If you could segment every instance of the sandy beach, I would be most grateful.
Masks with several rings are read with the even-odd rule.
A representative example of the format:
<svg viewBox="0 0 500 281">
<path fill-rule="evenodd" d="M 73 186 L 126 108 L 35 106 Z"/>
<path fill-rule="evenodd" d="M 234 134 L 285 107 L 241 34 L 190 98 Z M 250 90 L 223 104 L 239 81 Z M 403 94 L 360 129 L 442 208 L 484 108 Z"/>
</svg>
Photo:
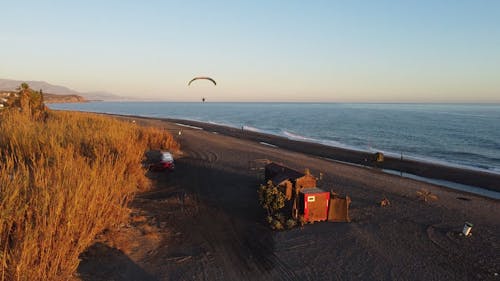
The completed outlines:
<svg viewBox="0 0 500 281">
<path fill-rule="evenodd" d="M 369 154 L 313 144 L 308 144 L 254 132 L 185 120 L 162 120 L 133 117 L 119 117 L 136 121 L 140 125 L 159 126 L 177 135 L 182 151 L 176 158 L 176 170 L 171 173 L 150 173 L 155 185 L 151 191 L 138 195 L 132 205 L 131 223 L 115 231 L 101 235 L 96 242 L 83 256 L 78 272 L 81 280 L 434 280 L 500 280 L 500 201 L 385 173 L 377 169 L 363 167 Z M 263 170 L 252 169 L 255 159 L 266 159 L 284 164 L 301 171 L 307 168 L 315 175 L 324 174 L 317 187 L 351 197 L 351 223 L 316 223 L 281 232 L 271 231 L 264 222 L 264 212 L 258 204 L 256 189 L 263 181 Z M 383 168 L 469 184 L 498 191 L 499 176 L 495 175 L 391 158 L 386 158 Z M 465 237 L 460 234 L 465 222 L 474 223 L 471 237 Z M 425 200 L 417 193 L 424 190 L 436 196 L 437 200 Z M 390 207 L 381 207 L 379 203 L 384 197 L 390 200 Z M 359 166 L 337 162 L 339 161 L 354 163 Z"/>
</svg>

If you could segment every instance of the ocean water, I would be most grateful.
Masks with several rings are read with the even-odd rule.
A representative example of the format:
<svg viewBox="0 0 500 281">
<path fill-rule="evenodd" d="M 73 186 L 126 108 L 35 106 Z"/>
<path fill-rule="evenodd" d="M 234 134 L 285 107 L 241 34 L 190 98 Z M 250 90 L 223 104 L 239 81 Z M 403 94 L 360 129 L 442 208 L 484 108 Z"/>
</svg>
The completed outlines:
<svg viewBox="0 0 500 281">
<path fill-rule="evenodd" d="M 430 162 L 500 173 L 500 105 L 448 104 L 382 104 L 348 103 L 210 103 L 155 102 L 92 102 L 88 103 L 60 104 L 48 105 L 53 109 L 58 109 L 145 116 L 186 119 L 208 122 L 274 134 L 294 139 L 365 151 L 381 151 L 388 155 L 401 156 Z"/>
</svg>

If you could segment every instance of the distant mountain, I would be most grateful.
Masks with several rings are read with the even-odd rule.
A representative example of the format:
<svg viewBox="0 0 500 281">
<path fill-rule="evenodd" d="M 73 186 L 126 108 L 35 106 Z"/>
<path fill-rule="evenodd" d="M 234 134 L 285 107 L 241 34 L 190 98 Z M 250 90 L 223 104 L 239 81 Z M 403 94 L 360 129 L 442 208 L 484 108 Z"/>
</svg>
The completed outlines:
<svg viewBox="0 0 500 281">
<path fill-rule="evenodd" d="M 93 100 L 124 100 L 125 98 L 109 93 L 105 92 L 93 92 L 85 93 L 76 91 L 71 89 L 64 86 L 56 85 L 51 84 L 44 81 L 26 81 L 6 79 L 0 79 L 0 90 L 9 91 L 15 90 L 20 84 L 24 82 L 28 84 L 33 90 L 42 90 L 43 92 L 58 95 L 74 95 L 83 97 L 86 100 L 92 101 Z"/>
<path fill-rule="evenodd" d="M 75 95 L 82 94 L 76 91 L 63 86 L 53 85 L 43 81 L 26 81 L 16 80 L 4 79 L 0 79 L 0 90 L 14 90 L 19 87 L 21 83 L 26 83 L 34 90 L 38 90 L 42 89 L 45 93 L 46 92 L 54 94 Z"/>
</svg>

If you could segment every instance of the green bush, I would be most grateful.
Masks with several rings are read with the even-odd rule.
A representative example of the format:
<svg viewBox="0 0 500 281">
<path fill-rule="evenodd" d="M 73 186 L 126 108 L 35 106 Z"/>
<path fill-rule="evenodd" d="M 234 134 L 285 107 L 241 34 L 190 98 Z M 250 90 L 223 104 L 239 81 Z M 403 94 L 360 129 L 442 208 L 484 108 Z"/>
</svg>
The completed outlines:
<svg viewBox="0 0 500 281">
<path fill-rule="evenodd" d="M 266 185 L 261 185 L 258 190 L 259 201 L 261 205 L 267 212 L 268 216 L 272 216 L 285 206 L 285 202 L 286 198 L 284 193 L 280 191 L 277 187 L 273 185 L 270 180 Z"/>
</svg>

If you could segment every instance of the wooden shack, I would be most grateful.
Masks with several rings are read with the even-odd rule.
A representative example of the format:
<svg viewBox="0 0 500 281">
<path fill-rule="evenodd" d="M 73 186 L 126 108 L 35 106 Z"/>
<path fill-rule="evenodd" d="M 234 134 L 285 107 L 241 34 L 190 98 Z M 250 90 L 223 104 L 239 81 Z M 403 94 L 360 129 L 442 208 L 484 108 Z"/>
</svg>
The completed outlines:
<svg viewBox="0 0 500 281">
<path fill-rule="evenodd" d="M 271 181 L 280 191 L 284 193 L 287 201 L 284 209 L 290 211 L 293 218 L 297 219 L 299 214 L 298 205 L 298 199 L 300 190 L 314 188 L 316 187 L 316 178 L 307 171 L 304 173 L 298 171 L 282 165 L 273 162 L 265 166 L 265 181 Z"/>
<path fill-rule="evenodd" d="M 299 195 L 298 203 L 299 207 L 299 214 L 303 216 L 305 222 L 327 221 L 328 217 L 328 211 L 330 199 L 330 193 L 321 189 L 317 188 L 308 188 L 300 190 Z"/>
<path fill-rule="evenodd" d="M 271 181 L 274 185 L 279 187 L 282 192 L 286 195 L 287 200 L 292 200 L 294 196 L 294 193 L 298 193 L 298 191 L 304 188 L 312 188 L 316 187 L 316 178 L 308 173 L 303 173 L 282 165 L 273 162 L 266 165 L 265 168 L 265 178 L 266 182 Z"/>
</svg>

